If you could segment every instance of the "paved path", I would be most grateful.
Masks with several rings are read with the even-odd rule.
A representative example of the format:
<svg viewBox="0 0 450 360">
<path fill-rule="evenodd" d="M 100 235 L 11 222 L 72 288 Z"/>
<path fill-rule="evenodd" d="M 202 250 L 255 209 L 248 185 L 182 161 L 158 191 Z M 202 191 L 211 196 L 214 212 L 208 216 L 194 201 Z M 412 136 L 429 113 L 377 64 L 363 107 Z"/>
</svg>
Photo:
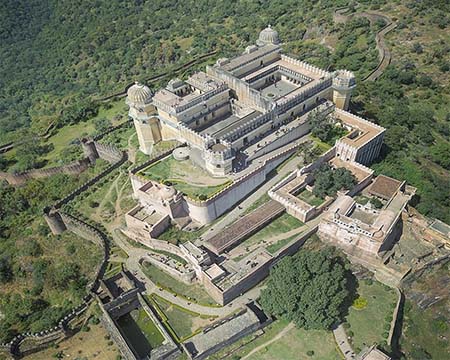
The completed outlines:
<svg viewBox="0 0 450 360">
<path fill-rule="evenodd" d="M 356 355 L 350 345 L 348 341 L 348 339 L 342 324 L 337 327 L 337 328 L 333 330 L 333 334 L 338 345 L 342 353 L 345 357 L 346 360 L 352 360 L 356 358 Z"/>
<path fill-rule="evenodd" d="M 274 337 L 262 344 L 253 349 L 250 353 L 241 358 L 242 360 L 247 359 L 265 347 L 280 339 L 281 338 L 295 326 L 294 323 L 289 323 L 288 326 L 287 326 Z"/>
</svg>

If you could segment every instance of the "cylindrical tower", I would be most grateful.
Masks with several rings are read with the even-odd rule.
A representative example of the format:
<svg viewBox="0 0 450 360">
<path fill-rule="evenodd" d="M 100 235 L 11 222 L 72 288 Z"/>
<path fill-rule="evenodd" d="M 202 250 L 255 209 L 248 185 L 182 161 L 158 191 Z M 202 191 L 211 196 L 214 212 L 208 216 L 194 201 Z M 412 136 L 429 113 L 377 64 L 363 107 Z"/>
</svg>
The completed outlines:
<svg viewBox="0 0 450 360">
<path fill-rule="evenodd" d="M 89 160 L 91 164 L 95 164 L 97 158 L 98 160 L 99 156 L 99 155 L 96 149 L 94 142 L 90 139 L 83 138 L 81 141 L 82 148 L 85 155 Z"/>
<path fill-rule="evenodd" d="M 356 85 L 355 77 L 353 73 L 349 71 L 344 70 L 340 70 L 335 73 L 333 80 L 333 101 L 336 106 L 341 109 L 346 110 L 348 109 L 351 96 L 352 92 Z"/>
<path fill-rule="evenodd" d="M 126 102 L 129 106 L 129 116 L 133 119 L 139 143 L 139 148 L 143 153 L 150 154 L 152 149 L 152 145 L 160 141 L 161 139 L 161 134 L 159 120 L 156 116 L 156 112 L 154 107 L 152 104 L 152 92 L 147 86 L 140 84 L 137 82 L 128 89 Z"/>
</svg>

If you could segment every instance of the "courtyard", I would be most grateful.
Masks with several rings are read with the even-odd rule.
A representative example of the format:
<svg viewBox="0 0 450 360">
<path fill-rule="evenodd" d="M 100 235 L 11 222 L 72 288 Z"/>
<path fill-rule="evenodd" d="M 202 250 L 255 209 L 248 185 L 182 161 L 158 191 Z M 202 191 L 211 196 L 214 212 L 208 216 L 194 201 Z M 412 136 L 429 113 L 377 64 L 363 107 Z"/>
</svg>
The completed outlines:
<svg viewBox="0 0 450 360">
<path fill-rule="evenodd" d="M 349 313 L 346 319 L 347 323 L 343 325 L 347 334 L 350 338 L 356 354 L 366 346 L 370 346 L 375 343 L 380 344 L 384 344 L 387 339 L 394 310 L 396 305 L 397 297 L 395 291 L 391 288 L 378 282 L 368 279 L 359 281 L 357 292 L 358 297 L 349 309 Z"/>
<path fill-rule="evenodd" d="M 325 200 L 321 198 L 316 196 L 310 191 L 306 189 L 303 189 L 296 197 L 312 206 L 320 206 Z"/>
<path fill-rule="evenodd" d="M 142 307 L 141 309 L 136 309 L 120 317 L 117 321 L 118 327 L 125 338 L 132 348 L 139 356 L 144 358 L 150 354 L 151 350 L 156 348 L 163 343 L 164 339 L 161 333 Z"/>
<path fill-rule="evenodd" d="M 149 179 L 171 185 L 180 192 L 193 199 L 205 199 L 210 197 L 230 184 L 231 180 L 225 177 L 217 178 L 210 176 L 205 170 L 198 166 L 194 165 L 192 161 L 188 160 L 175 160 L 171 155 L 142 170 L 140 174 Z"/>
</svg>

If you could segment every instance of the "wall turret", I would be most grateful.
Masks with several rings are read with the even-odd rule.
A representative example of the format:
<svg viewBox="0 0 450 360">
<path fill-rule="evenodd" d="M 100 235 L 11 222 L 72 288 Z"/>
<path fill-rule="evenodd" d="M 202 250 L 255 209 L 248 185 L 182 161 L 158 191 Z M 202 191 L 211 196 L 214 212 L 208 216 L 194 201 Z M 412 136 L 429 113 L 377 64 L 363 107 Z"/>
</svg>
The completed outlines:
<svg viewBox="0 0 450 360">
<path fill-rule="evenodd" d="M 335 72 L 333 79 L 333 102 L 335 103 L 336 107 L 344 110 L 348 109 L 351 96 L 352 92 L 356 85 L 355 75 L 352 72 L 344 70 L 340 70 Z"/>
<path fill-rule="evenodd" d="M 67 229 L 65 224 L 59 212 L 51 208 L 47 207 L 44 210 L 44 218 L 46 221 L 50 229 L 54 235 L 58 235 L 62 233 Z"/>
<path fill-rule="evenodd" d="M 99 157 L 94 141 L 90 139 L 83 138 L 82 140 L 81 138 L 81 144 L 83 151 L 84 155 L 89 159 L 90 164 L 95 164 L 96 161 Z"/>
</svg>

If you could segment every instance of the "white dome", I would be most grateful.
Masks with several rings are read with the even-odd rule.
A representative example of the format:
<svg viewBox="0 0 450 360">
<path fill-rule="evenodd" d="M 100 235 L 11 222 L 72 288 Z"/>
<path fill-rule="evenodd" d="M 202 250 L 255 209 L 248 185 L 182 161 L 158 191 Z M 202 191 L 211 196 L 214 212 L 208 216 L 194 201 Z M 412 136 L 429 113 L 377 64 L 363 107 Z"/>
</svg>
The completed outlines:
<svg viewBox="0 0 450 360">
<path fill-rule="evenodd" d="M 276 45 L 280 44 L 280 41 L 278 33 L 276 30 L 272 29 L 271 25 L 268 25 L 268 27 L 264 29 L 260 32 L 259 37 L 257 41 L 257 45 L 259 46 L 263 46 L 269 44 Z"/>
<path fill-rule="evenodd" d="M 127 92 L 127 99 L 128 103 L 131 103 L 140 105 L 144 105 L 150 103 L 152 98 L 152 93 L 150 89 L 146 86 L 137 82 L 135 82 L 135 84 L 130 87 Z"/>
</svg>

